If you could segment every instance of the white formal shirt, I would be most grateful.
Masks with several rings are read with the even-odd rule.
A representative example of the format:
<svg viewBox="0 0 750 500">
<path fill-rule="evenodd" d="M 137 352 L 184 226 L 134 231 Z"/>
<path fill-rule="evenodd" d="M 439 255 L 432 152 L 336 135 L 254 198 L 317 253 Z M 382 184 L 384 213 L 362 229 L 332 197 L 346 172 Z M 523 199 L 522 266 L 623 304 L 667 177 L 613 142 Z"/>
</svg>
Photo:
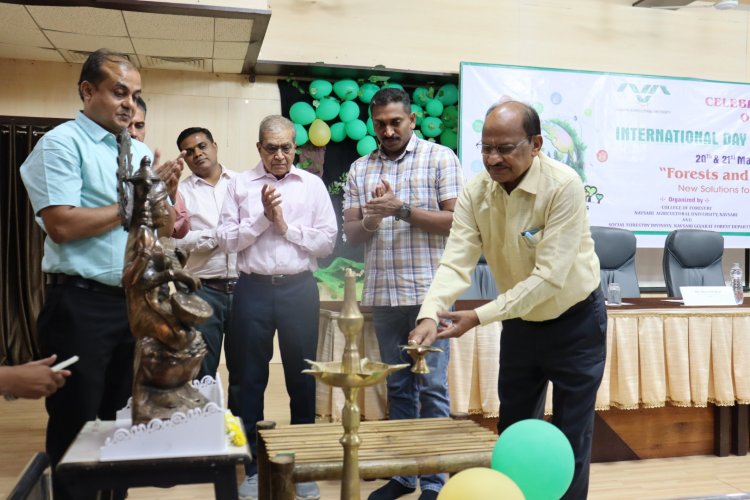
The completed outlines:
<svg viewBox="0 0 750 500">
<path fill-rule="evenodd" d="M 184 238 L 175 240 L 176 246 L 190 254 L 185 268 L 196 277 L 205 279 L 228 278 L 234 278 L 238 276 L 236 263 L 237 259 L 236 253 L 228 253 L 219 248 L 216 234 L 221 210 L 231 179 L 237 175 L 234 171 L 228 169 L 221 165 L 221 173 L 215 187 L 194 174 L 182 181 L 179 186 L 179 192 L 184 200 L 190 219 L 190 230 Z"/>
<path fill-rule="evenodd" d="M 238 268 L 241 272 L 267 275 L 280 274 L 296 274 L 301 272 L 317 270 L 317 258 L 324 258 L 333 251 L 338 230 L 335 214 L 329 194 L 322 180 L 313 174 L 293 166 L 285 177 L 279 180 L 265 170 L 260 162 L 254 169 L 237 174 L 229 184 L 221 215 L 217 234 L 220 246 L 230 252 L 238 252 Z M 261 191 L 264 184 L 274 187 L 281 196 L 281 206 L 288 228 L 284 236 L 276 233 L 270 221 L 265 217 L 261 197 Z"/>
</svg>

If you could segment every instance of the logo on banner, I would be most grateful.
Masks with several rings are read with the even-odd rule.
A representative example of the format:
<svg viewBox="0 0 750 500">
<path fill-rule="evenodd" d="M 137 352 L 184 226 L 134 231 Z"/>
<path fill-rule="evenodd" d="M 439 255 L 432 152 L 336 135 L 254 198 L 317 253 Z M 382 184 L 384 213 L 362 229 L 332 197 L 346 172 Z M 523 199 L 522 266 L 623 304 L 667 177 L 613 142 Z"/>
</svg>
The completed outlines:
<svg viewBox="0 0 750 500">
<path fill-rule="evenodd" d="M 558 118 L 551 119 L 542 121 L 541 126 L 543 134 L 545 138 L 544 144 L 553 146 L 550 148 L 546 148 L 544 152 L 550 157 L 567 165 L 575 170 L 583 181 L 586 181 L 585 166 L 585 157 L 586 145 L 580 137 L 573 126 L 569 121 Z"/>
<path fill-rule="evenodd" d="M 671 95 L 668 89 L 665 85 L 645 84 L 639 87 L 638 85 L 631 83 L 621 83 L 617 90 L 618 93 L 633 94 L 640 104 L 648 104 L 651 98 L 660 93 L 664 95 Z"/>
</svg>

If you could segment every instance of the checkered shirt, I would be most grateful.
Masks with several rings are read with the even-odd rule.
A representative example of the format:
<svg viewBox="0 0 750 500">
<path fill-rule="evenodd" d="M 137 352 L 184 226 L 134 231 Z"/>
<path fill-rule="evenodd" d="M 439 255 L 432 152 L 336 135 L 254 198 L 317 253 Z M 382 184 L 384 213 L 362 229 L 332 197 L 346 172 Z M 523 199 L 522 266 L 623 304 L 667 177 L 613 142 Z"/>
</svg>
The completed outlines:
<svg viewBox="0 0 750 500">
<path fill-rule="evenodd" d="M 457 198 L 463 183 L 461 167 L 457 157 L 449 148 L 421 139 L 413 134 L 403 154 L 395 160 L 390 160 L 377 150 L 355 161 L 351 166 L 344 192 L 344 210 L 364 207 L 381 179 L 385 179 L 391 186 L 395 196 L 412 207 L 439 212 L 441 202 Z M 421 304 L 432 280 L 447 240 L 446 236 L 432 234 L 391 217 L 383 219 L 378 230 L 365 244 L 365 279 L 361 304 L 371 306 L 401 306 Z"/>
</svg>

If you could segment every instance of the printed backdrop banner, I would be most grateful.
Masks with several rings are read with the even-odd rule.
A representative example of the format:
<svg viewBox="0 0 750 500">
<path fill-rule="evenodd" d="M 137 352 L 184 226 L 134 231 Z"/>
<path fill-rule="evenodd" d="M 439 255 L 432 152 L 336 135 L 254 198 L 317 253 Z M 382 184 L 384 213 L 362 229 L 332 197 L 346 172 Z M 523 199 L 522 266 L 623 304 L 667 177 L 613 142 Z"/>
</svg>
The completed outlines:
<svg viewBox="0 0 750 500">
<path fill-rule="evenodd" d="M 484 169 L 478 148 L 485 112 L 496 101 L 511 99 L 531 104 L 540 114 L 545 154 L 569 165 L 583 180 L 591 225 L 627 228 L 636 234 L 639 247 L 663 247 L 665 235 L 674 229 L 687 228 L 714 230 L 723 234 L 726 248 L 750 248 L 750 142 L 750 85 L 690 79 L 465 63 L 461 64 L 460 158 L 467 178 Z"/>
</svg>

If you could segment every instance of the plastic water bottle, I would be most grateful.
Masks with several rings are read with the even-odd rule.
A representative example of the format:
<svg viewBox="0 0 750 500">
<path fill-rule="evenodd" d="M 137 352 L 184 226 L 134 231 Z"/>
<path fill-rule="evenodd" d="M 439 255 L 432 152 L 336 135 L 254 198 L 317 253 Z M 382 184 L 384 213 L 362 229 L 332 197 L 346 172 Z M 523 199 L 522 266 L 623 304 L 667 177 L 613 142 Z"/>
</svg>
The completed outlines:
<svg viewBox="0 0 750 500">
<path fill-rule="evenodd" d="M 734 295 L 736 304 L 739 305 L 743 303 L 744 299 L 744 295 L 743 288 L 744 284 L 743 279 L 743 271 L 739 264 L 740 263 L 734 263 L 730 271 L 730 281 L 731 285 Z"/>
</svg>

